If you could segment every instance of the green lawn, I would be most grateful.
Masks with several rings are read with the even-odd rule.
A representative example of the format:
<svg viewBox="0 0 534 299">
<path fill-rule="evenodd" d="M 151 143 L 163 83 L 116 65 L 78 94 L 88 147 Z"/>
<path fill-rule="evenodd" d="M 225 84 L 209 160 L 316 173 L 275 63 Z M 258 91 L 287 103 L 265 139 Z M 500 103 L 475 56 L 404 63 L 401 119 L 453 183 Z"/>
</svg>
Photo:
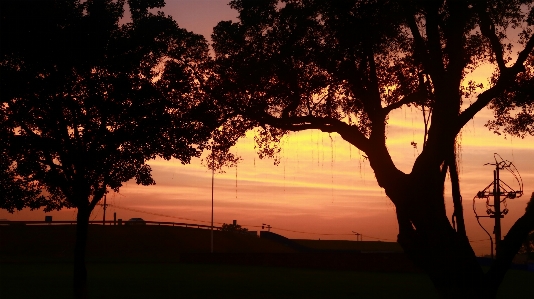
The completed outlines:
<svg viewBox="0 0 534 299">
<path fill-rule="evenodd" d="M 111 298 L 115 299 L 126 298 L 176 298 L 437 298 L 430 280 L 424 274 L 392 273 L 373 273 L 342 271 L 333 271 L 264 267 L 217 265 L 108 263 L 92 263 L 88 265 L 89 277 L 89 298 Z M 0 264 L 0 299 L 51 298 L 58 299 L 71 297 L 71 280 L 72 266 L 66 263 L 18 264 Z M 501 298 L 528 298 L 527 293 L 533 291 L 534 274 L 521 271 L 511 271 L 507 277 Z"/>
</svg>

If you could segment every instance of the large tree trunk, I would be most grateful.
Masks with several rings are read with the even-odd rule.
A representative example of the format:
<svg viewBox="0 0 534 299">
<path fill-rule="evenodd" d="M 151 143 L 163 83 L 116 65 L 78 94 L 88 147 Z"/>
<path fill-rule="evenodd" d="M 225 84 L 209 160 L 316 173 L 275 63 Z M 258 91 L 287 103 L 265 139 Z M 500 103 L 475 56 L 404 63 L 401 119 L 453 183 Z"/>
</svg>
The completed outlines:
<svg viewBox="0 0 534 299">
<path fill-rule="evenodd" d="M 413 191 L 403 198 L 397 199 L 396 204 L 399 227 L 398 241 L 407 255 L 414 263 L 428 274 L 438 292 L 442 298 L 478 298 L 481 294 L 480 289 L 483 278 L 483 272 L 468 241 L 464 236 L 453 229 L 444 210 L 435 206 L 439 197 L 435 193 L 440 191 L 440 188 L 425 185 L 425 179 L 416 176 L 411 178 L 412 184 L 408 184 Z"/>
<path fill-rule="evenodd" d="M 395 205 L 399 227 L 398 241 L 407 255 L 414 263 L 428 274 L 439 294 L 444 298 L 479 298 L 484 274 L 468 241 L 462 234 L 454 230 L 447 216 L 444 201 L 444 160 L 441 167 L 436 163 L 428 160 L 435 159 L 435 154 L 422 154 L 416 163 L 410 174 L 405 174 L 397 170 L 384 146 L 383 151 L 377 150 L 380 146 L 375 146 L 375 150 L 369 154 L 369 159 L 376 176 L 378 182 Z"/>
<path fill-rule="evenodd" d="M 86 245 L 87 241 L 89 221 L 90 211 L 89 207 L 79 207 L 77 214 L 76 239 L 74 254 L 74 271 L 73 280 L 74 298 L 79 299 L 84 299 L 88 298 L 87 289 L 87 272 L 85 262 Z"/>
<path fill-rule="evenodd" d="M 399 227 L 398 241 L 407 255 L 414 263 L 428 274 L 438 292 L 442 298 L 495 298 L 499 287 L 514 256 L 518 251 L 522 241 L 534 227 L 534 195 L 528 206 L 525 214 L 512 227 L 502 242 L 498 250 L 496 258 L 489 272 L 484 274 L 469 243 L 463 231 L 454 229 L 448 219 L 444 203 L 444 161 L 441 167 L 432 166 L 432 163 L 417 161 L 410 174 L 405 174 L 397 170 L 393 165 L 390 156 L 375 150 L 369 157 L 379 185 L 385 189 L 386 193 L 395 205 Z"/>
</svg>

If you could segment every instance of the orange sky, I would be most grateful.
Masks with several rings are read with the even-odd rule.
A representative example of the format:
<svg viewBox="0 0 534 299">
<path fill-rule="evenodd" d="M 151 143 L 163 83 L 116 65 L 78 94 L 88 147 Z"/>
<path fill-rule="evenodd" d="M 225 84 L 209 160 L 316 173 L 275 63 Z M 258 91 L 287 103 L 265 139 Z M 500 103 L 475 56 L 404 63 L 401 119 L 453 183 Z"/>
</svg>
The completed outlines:
<svg viewBox="0 0 534 299">
<path fill-rule="evenodd" d="M 254 153 L 253 132 L 239 142 L 233 151 L 243 158 L 237 168 L 227 169 L 225 174 L 215 174 L 215 223 L 229 223 L 234 219 L 253 231 L 264 222 L 273 226 L 273 231 L 292 238 L 331 239 L 355 239 L 351 231 L 362 233 L 364 241 L 376 238 L 392 241 L 396 239 L 397 227 L 394 207 L 374 179 L 373 171 L 357 150 L 335 134 L 329 135 L 315 130 L 289 134 L 284 140 L 280 166 L 274 166 L 272 160 L 260 160 Z M 211 173 L 196 159 L 189 165 L 183 165 L 176 161 L 155 160 L 150 162 L 157 185 L 148 187 L 138 186 L 133 182 L 126 183 L 119 194 L 109 193 L 107 201 L 115 206 L 108 208 L 107 218 L 112 219 L 115 211 L 118 218 L 142 217 L 146 220 L 203 223 L 210 222 L 211 204 Z M 475 241 L 488 238 L 476 222 L 472 209 L 472 197 L 493 180 L 492 167 L 482 165 L 492 161 L 495 152 L 514 163 L 522 175 L 526 193 L 522 198 L 507 201 L 510 212 L 503 220 L 503 232 L 507 231 L 524 210 L 527 201 L 534 189 L 534 138 L 519 139 L 495 135 L 483 126 L 492 116 L 491 111 L 485 110 L 465 126 L 461 136 L 461 158 L 460 175 L 467 230 L 470 240 Z M 409 173 L 418 151 L 409 144 L 414 141 L 421 145 L 423 128 L 421 113 L 412 107 L 393 112 L 388 127 L 388 146 L 395 162 L 401 170 Z M 181 27 L 208 36 L 218 21 L 234 18 L 237 14 L 226 6 L 226 0 L 188 0 L 182 1 L 169 1 L 164 11 L 174 17 Z M 44 220 L 44 212 L 23 210 L 12 215 L 0 209 L 0 218 L 15 220 Z M 56 220 L 75 220 L 75 209 L 49 213 Z M 471 243 L 478 254 L 489 254 L 489 240 Z M 98 206 L 93 213 L 92 220 L 102 220 L 102 209 Z M 492 231 L 491 219 L 481 219 L 487 230 Z M 490 74 L 487 69 L 475 75 L 480 79 Z M 452 207 L 448 185 L 446 191 L 448 208 Z M 477 204 L 480 214 L 484 213 L 484 204 Z M 513 183 L 510 177 L 503 176 L 505 182 Z M 140 212 L 122 209 L 118 207 L 133 209 Z"/>
</svg>

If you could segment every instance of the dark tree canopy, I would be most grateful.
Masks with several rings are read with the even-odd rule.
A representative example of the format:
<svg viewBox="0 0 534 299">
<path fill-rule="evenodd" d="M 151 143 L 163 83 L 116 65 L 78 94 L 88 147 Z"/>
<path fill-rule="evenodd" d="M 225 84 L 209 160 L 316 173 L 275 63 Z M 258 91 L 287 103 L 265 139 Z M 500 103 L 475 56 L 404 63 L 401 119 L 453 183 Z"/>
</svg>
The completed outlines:
<svg viewBox="0 0 534 299">
<path fill-rule="evenodd" d="M 523 138 L 528 135 L 534 136 L 534 57 L 532 54 L 525 65 L 526 71 L 518 75 L 518 80 L 514 81 L 513 86 L 493 101 L 490 106 L 494 111 L 495 119 L 488 122 L 487 126 L 492 129 L 498 132 L 502 130 L 506 133 L 515 136 Z"/>
<path fill-rule="evenodd" d="M 120 25 L 124 2 L 100 1 L 33 1 L 21 6 L 20 1 L 3 2 L 1 32 L 2 128 L 13 128 L 7 132 L 4 140 L 8 153 L 17 160 L 10 167 L 19 174 L 41 184 L 46 190 L 47 210 L 85 205 L 89 194 L 92 207 L 102 196 L 108 186 L 117 191 L 124 182 L 134 177 L 138 183 L 149 185 L 154 183 L 150 175 L 150 167 L 144 162 L 157 156 L 167 159 L 174 157 L 186 164 L 192 156 L 198 156 L 200 147 L 207 139 L 209 131 L 205 121 L 215 122 L 208 117 L 200 115 L 198 105 L 204 100 L 199 88 L 207 60 L 207 45 L 203 38 L 179 28 L 169 16 L 149 13 L 146 6 L 158 4 L 136 0 L 131 3 L 133 22 Z"/>
<path fill-rule="evenodd" d="M 492 104 L 499 116 L 493 126 L 507 125 L 510 132 L 529 132 L 532 128 L 532 65 L 534 41 L 532 30 L 533 1 L 395 1 L 349 0 L 331 1 L 309 0 L 234 0 L 229 4 L 239 12 L 239 22 L 225 21 L 218 23 L 213 35 L 218 84 L 212 90 L 214 96 L 227 110 L 233 134 L 240 135 L 257 126 L 263 129 L 257 139 L 261 155 L 276 155 L 279 138 L 290 131 L 313 129 L 337 133 L 348 142 L 362 150 L 368 159 L 378 182 L 395 205 L 399 227 L 398 240 L 408 256 L 429 274 L 439 292 L 445 297 L 486 296 L 494 297 L 508 265 L 528 232 L 534 228 L 534 209 L 530 208 L 498 246 L 497 259 L 491 271 L 485 276 L 476 260 L 465 231 L 455 155 L 456 137 L 464 125 L 482 109 Z M 388 117 L 391 111 L 413 105 L 423 112 L 425 120 L 424 143 L 411 171 L 406 174 L 396 167 L 386 145 Z M 486 64 L 495 65 L 491 86 L 482 87 L 479 82 L 467 82 L 468 75 L 476 68 Z M 452 226 L 447 214 L 444 199 L 444 183 L 448 171 L 453 185 L 454 217 L 458 226 Z M 514 106 L 523 107 L 524 114 L 514 118 L 505 118 Z M 516 43 L 518 52 L 511 52 L 509 43 Z M 223 140 L 231 143 L 236 137 Z"/>
<path fill-rule="evenodd" d="M 45 197 L 41 195 L 41 190 L 39 184 L 26 177 L 21 177 L 16 171 L 13 166 L 14 162 L 13 158 L 8 155 L 6 151 L 6 145 L 2 144 L 2 153 L 0 157 L 0 193 L 2 196 L 0 200 L 1 208 L 5 209 L 11 212 L 15 210 L 20 210 L 27 206 L 31 209 L 36 209 L 46 205 L 45 201 Z M 0 143 L 3 143 L 8 139 L 0 137 Z"/>
<path fill-rule="evenodd" d="M 505 30 L 512 25 L 519 25 L 528 21 L 523 4 L 531 1 L 518 1 L 494 2 L 495 7 L 485 12 L 482 2 L 406 1 L 289 1 L 232 1 L 231 6 L 240 12 L 240 22 L 222 21 L 214 30 L 213 37 L 220 78 L 225 84 L 217 91 L 232 100 L 233 108 L 243 108 L 239 112 L 261 118 L 264 123 L 275 122 L 277 127 L 286 127 L 291 130 L 313 128 L 342 132 L 343 125 L 332 120 L 340 120 L 357 128 L 360 132 L 351 138 L 370 137 L 374 126 L 382 126 L 389 112 L 407 105 L 434 109 L 436 97 L 448 97 L 449 115 L 435 115 L 434 118 L 458 119 L 451 133 L 456 133 L 483 103 L 479 102 L 460 117 L 461 106 L 476 86 L 461 86 L 462 81 L 472 69 L 484 63 L 496 63 L 514 79 L 519 72 L 515 85 L 522 82 L 523 91 L 511 85 L 506 91 L 518 94 L 517 101 L 530 102 L 519 95 L 528 93 L 530 73 L 522 71 L 532 44 L 528 29 L 522 38 L 525 49 L 516 65 L 505 64 Z M 508 74 L 503 78 L 496 75 L 493 84 L 499 86 L 485 93 L 503 95 L 503 87 L 510 85 Z M 502 42 L 499 59 L 493 57 L 490 35 Z M 441 81 L 456 85 L 453 92 Z M 365 149 L 365 140 L 353 141 Z M 313 124 L 308 119 L 315 117 Z M 480 31 L 481 26 L 489 29 Z M 489 30 L 496 26 L 497 31 Z"/>
<path fill-rule="evenodd" d="M 166 159 L 175 158 L 187 164 L 191 157 L 199 156 L 218 120 L 217 114 L 202 89 L 206 79 L 209 63 L 208 47 L 204 38 L 180 28 L 172 18 L 160 12 L 152 13 L 150 8 L 161 8 L 165 3 L 161 0 L 127 0 L 132 20 L 122 19 L 126 1 L 96 0 L 47 0 L 43 1 L 0 1 L 0 87 L 0 140 L 2 159 L 0 166 L 0 207 L 10 211 L 27 207 L 32 209 L 44 207 L 45 211 L 64 208 L 77 208 L 77 234 L 74 262 L 74 289 L 76 298 L 86 297 L 85 246 L 89 216 L 94 207 L 111 188 L 117 192 L 124 182 L 134 178 L 138 184 L 154 185 L 148 160 L 158 157 Z"/>
</svg>

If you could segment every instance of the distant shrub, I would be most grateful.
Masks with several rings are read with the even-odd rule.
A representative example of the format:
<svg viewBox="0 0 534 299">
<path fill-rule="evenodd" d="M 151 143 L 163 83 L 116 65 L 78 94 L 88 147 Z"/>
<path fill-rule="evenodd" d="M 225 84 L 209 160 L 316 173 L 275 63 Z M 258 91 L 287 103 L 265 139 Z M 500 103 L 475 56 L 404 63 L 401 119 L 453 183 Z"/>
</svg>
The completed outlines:
<svg viewBox="0 0 534 299">
<path fill-rule="evenodd" d="M 249 232 L 247 228 L 240 227 L 242 226 L 238 224 L 228 224 L 224 223 L 221 228 L 221 231 L 230 232 L 245 233 Z"/>
</svg>

